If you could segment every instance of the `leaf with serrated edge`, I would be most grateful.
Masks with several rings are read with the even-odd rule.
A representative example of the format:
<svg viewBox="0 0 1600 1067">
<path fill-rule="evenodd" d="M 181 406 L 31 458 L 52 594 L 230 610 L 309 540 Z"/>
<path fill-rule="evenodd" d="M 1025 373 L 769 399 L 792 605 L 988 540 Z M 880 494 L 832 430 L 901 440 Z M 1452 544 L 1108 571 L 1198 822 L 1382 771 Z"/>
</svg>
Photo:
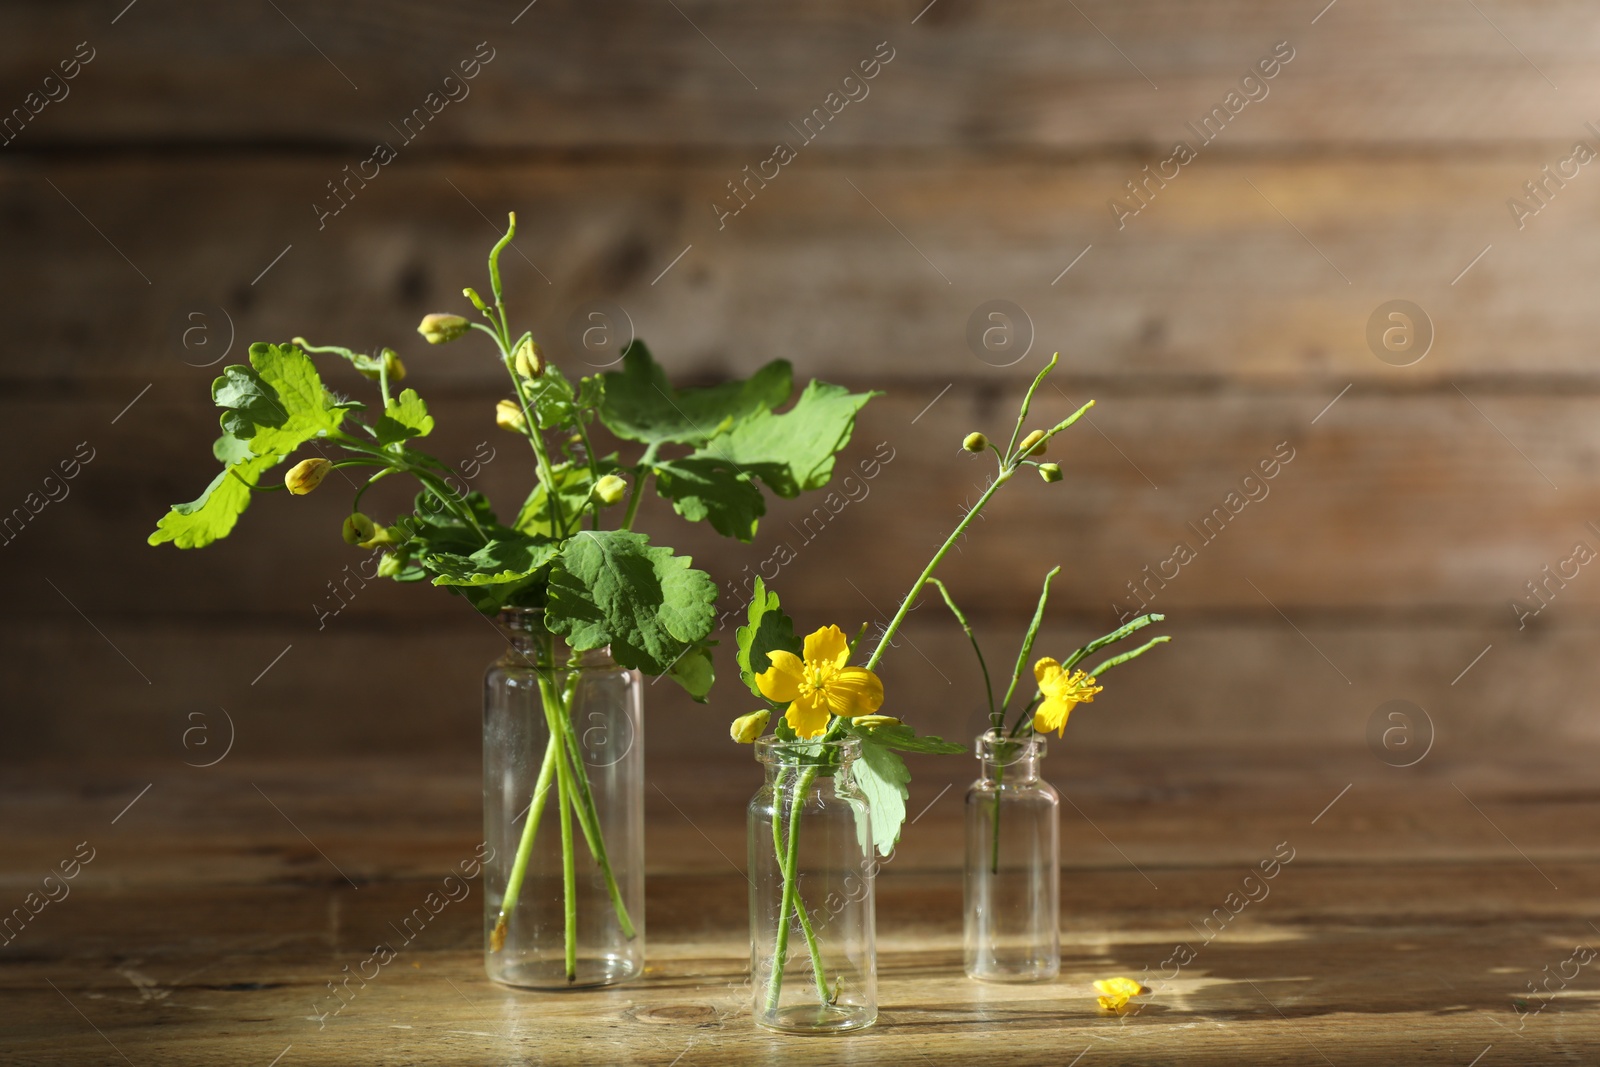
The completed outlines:
<svg viewBox="0 0 1600 1067">
<path fill-rule="evenodd" d="M 906 813 L 905 802 L 909 795 L 910 772 L 897 754 L 886 747 L 862 740 L 860 756 L 851 764 L 852 779 L 867 799 L 870 812 L 870 844 L 875 847 L 879 855 L 887 857 L 896 845 Z M 868 848 L 867 829 L 858 822 L 857 827 L 862 849 Z"/>
<path fill-rule="evenodd" d="M 324 388 L 312 362 L 296 345 L 282 346 L 258 343 L 250 347 L 250 360 L 261 382 L 270 387 L 272 394 L 269 399 L 281 415 L 282 421 L 271 425 L 257 425 L 249 447 L 258 455 L 274 454 L 286 457 L 305 442 L 327 435 L 338 427 L 344 414 Z"/>
<path fill-rule="evenodd" d="M 674 554 L 669 548 L 650 545 L 643 534 L 614 530 L 581 532 L 568 539 L 551 567 L 546 622 L 552 631 L 565 635 L 573 649 L 583 651 L 609 645 L 616 662 L 654 676 L 667 672 L 686 646 L 707 637 L 715 621 L 716 586 L 708 574 L 690 567 L 691 558 Z"/>
<path fill-rule="evenodd" d="M 237 522 L 238 517 L 249 505 L 252 489 L 264 472 L 280 462 L 282 457 L 269 455 L 248 458 L 223 470 L 196 500 L 174 506 L 158 523 L 157 529 L 147 539 L 152 546 L 171 541 L 180 549 L 202 547 L 226 536 Z"/>
<path fill-rule="evenodd" d="M 494 540 L 469 556 L 441 553 L 426 558 L 423 563 L 437 573 L 433 585 L 462 586 L 480 586 L 501 584 L 526 578 L 545 568 L 557 554 L 558 546 L 551 542 L 521 537 Z"/>
<path fill-rule="evenodd" d="M 700 445 L 726 425 L 785 403 L 792 391 L 792 369 L 787 361 L 776 360 L 760 368 L 752 377 L 707 388 L 675 390 L 644 344 L 636 340 L 624 351 L 622 370 L 605 373 L 603 394 L 599 410 L 601 420 L 616 436 L 645 443 L 674 443 Z"/>
<path fill-rule="evenodd" d="M 672 500 L 677 513 L 689 521 L 707 520 L 718 533 L 747 543 L 753 540 L 760 516 L 765 513 L 765 503 L 760 490 L 749 477 L 730 464 L 713 457 L 690 458 L 660 462 L 654 467 L 658 495 Z"/>
<path fill-rule="evenodd" d="M 946 741 L 939 737 L 931 735 L 917 736 L 912 728 L 904 724 L 888 724 L 876 726 L 865 726 L 852 722 L 851 732 L 861 738 L 864 744 L 870 743 L 895 750 L 931 754 L 954 754 L 966 751 L 966 746 Z"/>
<path fill-rule="evenodd" d="M 386 445 L 416 437 L 427 436 L 434 429 L 434 420 L 428 412 L 426 405 L 414 390 L 408 388 L 403 391 L 397 399 L 391 398 L 382 417 L 374 428 L 379 445 Z"/>
<path fill-rule="evenodd" d="M 822 488 L 832 476 L 836 454 L 850 441 L 857 413 L 877 393 L 851 393 L 843 387 L 815 380 L 809 383 L 792 409 L 780 415 L 764 411 L 736 423 L 713 438 L 689 458 L 716 458 L 760 479 L 780 497 L 793 498 L 802 491 Z"/>
<path fill-rule="evenodd" d="M 747 611 L 748 625 L 736 629 L 737 653 L 736 657 L 742 680 L 756 697 L 766 700 L 756 683 L 755 676 L 771 668 L 768 653 L 775 650 L 787 650 L 798 656 L 803 653 L 803 643 L 795 633 L 792 620 L 781 610 L 778 594 L 767 589 L 763 579 L 757 575 Z"/>
</svg>

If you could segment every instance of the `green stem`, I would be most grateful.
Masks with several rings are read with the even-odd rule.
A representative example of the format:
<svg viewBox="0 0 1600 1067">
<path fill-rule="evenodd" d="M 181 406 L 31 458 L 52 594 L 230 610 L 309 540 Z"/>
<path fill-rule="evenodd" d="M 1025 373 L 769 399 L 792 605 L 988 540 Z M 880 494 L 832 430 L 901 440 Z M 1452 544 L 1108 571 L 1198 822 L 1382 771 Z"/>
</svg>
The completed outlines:
<svg viewBox="0 0 1600 1067">
<path fill-rule="evenodd" d="M 796 886 L 795 897 L 795 909 L 800 921 L 809 952 L 814 983 L 823 1004 L 830 1000 L 825 977 L 826 969 L 822 961 L 820 949 L 806 908 Z M 786 852 L 781 818 L 773 817 L 773 832 L 774 854 L 780 865 L 784 863 Z M 781 768 L 775 786 L 775 797 L 781 795 L 784 781 L 789 772 L 787 768 Z"/>
<path fill-rule="evenodd" d="M 565 705 L 552 684 L 541 671 L 540 678 L 541 691 L 547 703 L 553 701 L 566 758 L 560 762 L 569 769 L 569 782 L 573 784 L 573 802 L 579 823 L 591 854 L 601 869 L 607 889 L 624 936 L 631 941 L 636 935 L 636 930 L 624 902 L 609 859 L 585 765 L 582 760 L 570 720 L 570 707 Z"/>
<path fill-rule="evenodd" d="M 992 839 L 991 873 L 998 875 L 1000 849 L 999 842 L 1001 815 L 1001 802 L 1003 789 L 1004 765 L 996 766 L 993 823 L 991 835 Z"/>
<path fill-rule="evenodd" d="M 1013 469 L 1002 469 L 974 505 L 961 520 L 914 583 L 865 666 L 869 670 L 873 669 L 886 651 L 890 642 L 923 588 L 945 556 L 992 497 L 1012 477 Z"/>
<path fill-rule="evenodd" d="M 510 916 L 515 909 L 535 841 L 538 824 L 541 820 L 556 767 L 555 761 L 558 751 L 556 738 L 552 735 L 549 740 L 535 787 L 530 802 L 530 807 L 491 939 L 491 952 L 497 952 L 503 947 Z"/>
<path fill-rule="evenodd" d="M 558 751 L 556 761 L 563 870 L 565 965 L 568 982 L 576 982 L 577 920 L 576 875 L 572 828 L 572 787 L 566 762 Z M 545 710 L 552 739 L 558 739 L 560 729 L 557 710 L 546 704 Z"/>
<path fill-rule="evenodd" d="M 651 442 L 634 468 L 635 476 L 631 489 L 622 527 L 623 530 L 631 530 L 643 493 L 644 482 L 654 463 L 659 446 L 659 442 Z"/>
<path fill-rule="evenodd" d="M 997 721 L 998 712 L 996 708 L 992 683 L 981 648 L 968 621 L 956 604 L 943 582 L 931 576 L 928 581 L 939 589 L 947 605 L 968 637 L 979 663 L 983 675 L 992 726 L 997 729 L 1003 727 L 1003 720 Z"/>
<path fill-rule="evenodd" d="M 776 1011 L 782 987 L 783 971 L 787 961 L 789 926 L 788 917 L 795 904 L 798 893 L 797 879 L 800 820 L 802 802 L 817 774 L 817 768 L 809 765 L 801 773 L 791 806 L 786 854 L 783 866 L 783 887 L 775 941 L 773 966 L 769 979 L 766 1000 L 766 1012 L 771 1013 Z M 822 989 L 826 1001 L 825 985 Z M 776 811 L 775 818 L 781 817 Z"/>
</svg>

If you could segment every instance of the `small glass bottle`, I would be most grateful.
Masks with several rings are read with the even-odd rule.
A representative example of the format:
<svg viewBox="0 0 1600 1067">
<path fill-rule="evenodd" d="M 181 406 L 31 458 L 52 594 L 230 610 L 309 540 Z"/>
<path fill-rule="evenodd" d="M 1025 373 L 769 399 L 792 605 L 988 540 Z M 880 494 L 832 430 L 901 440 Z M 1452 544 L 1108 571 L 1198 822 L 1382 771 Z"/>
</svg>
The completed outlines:
<svg viewBox="0 0 1600 1067">
<path fill-rule="evenodd" d="M 605 649 L 577 654 L 544 627 L 541 609 L 507 609 L 496 619 L 509 648 L 486 672 L 484 703 L 484 835 L 485 967 L 490 979 L 522 988 L 559 989 L 616 984 L 641 974 L 644 963 L 644 858 L 642 688 L 638 672 L 620 668 Z"/>
<path fill-rule="evenodd" d="M 765 781 L 749 803 L 747 820 L 754 1020 L 765 1029 L 793 1033 L 838 1033 L 870 1026 L 877 1018 L 874 884 L 876 869 L 867 801 L 852 779 L 852 764 L 861 751 L 859 740 L 785 742 L 769 737 L 755 741 L 755 757 L 765 766 Z"/>
<path fill-rule="evenodd" d="M 1045 753 L 1046 741 L 1042 734 L 1008 740 L 1001 731 L 991 729 L 977 739 L 976 750 L 982 773 L 968 791 L 965 804 L 964 965 L 968 978 L 1001 982 L 1047 981 L 1059 973 L 1059 797 L 1055 789 L 1039 777 L 1039 764 Z"/>
</svg>

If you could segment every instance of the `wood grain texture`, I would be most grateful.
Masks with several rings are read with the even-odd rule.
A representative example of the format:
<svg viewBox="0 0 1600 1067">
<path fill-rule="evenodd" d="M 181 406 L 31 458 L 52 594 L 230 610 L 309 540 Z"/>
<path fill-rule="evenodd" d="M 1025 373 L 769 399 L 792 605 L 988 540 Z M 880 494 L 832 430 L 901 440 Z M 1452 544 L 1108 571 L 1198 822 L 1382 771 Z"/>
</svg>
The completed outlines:
<svg viewBox="0 0 1600 1067">
<path fill-rule="evenodd" d="M 968 152 L 1163 149 L 1215 106 L 1281 41 L 1295 57 L 1226 131 L 1230 146 L 1372 147 L 1389 150 L 1469 150 L 1519 139 L 1568 143 L 1593 116 L 1581 107 L 1600 87 L 1590 12 L 1578 1 L 1474 9 L 1438 0 L 1395 5 L 1349 2 L 1318 17 L 1321 4 L 1163 2 L 1054 4 L 895 0 L 768 10 L 727 2 L 618 4 L 602 20 L 578 2 L 489 0 L 452 4 L 364 1 L 325 11 L 303 4 L 216 7 L 189 0 L 129 12 L 113 26 L 102 6 L 78 0 L 15 12 L 0 60 L 0 92 L 19 103 L 78 41 L 88 39 L 100 52 L 65 100 L 44 110 L 16 144 L 27 148 L 145 142 L 222 145 L 266 142 L 363 144 L 382 139 L 484 40 L 496 54 L 463 100 L 447 106 L 426 131 L 429 147 L 709 151 L 732 146 L 769 148 L 887 41 L 895 58 L 826 131 L 829 150 Z"/>
<path fill-rule="evenodd" d="M 595 301 L 619 305 L 677 374 L 744 373 L 781 354 L 816 376 L 916 377 L 1012 384 L 1025 372 L 979 360 L 967 343 L 969 321 L 982 303 L 1003 297 L 1030 317 L 1037 356 L 1060 350 L 1072 372 L 1192 393 L 1240 381 L 1346 383 L 1402 391 L 1460 380 L 1494 389 L 1594 393 L 1590 338 L 1600 329 L 1584 280 L 1600 269 L 1600 254 L 1583 235 L 1600 212 L 1600 183 L 1581 173 L 1520 230 L 1505 204 L 1553 158 L 1534 149 L 1469 160 L 1356 159 L 1311 162 L 1200 157 L 1119 231 L 1106 205 L 1138 168 L 1122 161 L 862 163 L 799 159 L 720 228 L 712 205 L 738 166 L 666 163 L 526 163 L 503 158 L 445 163 L 401 156 L 320 227 L 315 206 L 353 158 L 344 154 L 187 159 L 0 161 L 0 216 L 21 254 L 0 262 L 0 283 L 39 302 L 10 328 L 17 348 L 5 376 L 21 384 L 113 379 L 136 390 L 153 378 L 205 378 L 232 333 L 238 346 L 297 334 L 362 347 L 393 343 L 426 379 L 489 383 L 498 373 L 491 360 L 427 349 L 413 331 L 423 312 L 462 307 L 461 284 L 483 284 L 483 256 L 507 210 L 519 210 L 520 237 L 505 266 L 512 299 L 555 356 L 581 368 L 589 357 L 568 340 L 569 322 Z M 1430 316 L 1437 340 L 1421 363 L 1400 369 L 1378 361 L 1366 343 L 1368 317 L 1393 298 L 1416 300 Z"/>
<path fill-rule="evenodd" d="M 8 779 L 0 803 L 15 832 L 0 890 L 20 899 L 41 871 L 86 838 L 97 852 L 66 899 L 50 905 L 0 951 L 0 980 L 12 1020 L 0 1038 L 8 1062 L 32 1065 L 121 1061 L 190 1064 L 226 1062 L 375 1063 L 540 1062 L 863 1063 L 916 1056 L 933 1063 L 1059 1063 L 1087 1048 L 1098 1062 L 1207 1064 L 1312 1062 L 1466 1064 L 1492 1044 L 1499 1063 L 1580 1062 L 1600 1046 L 1589 967 L 1551 997 L 1527 999 L 1527 985 L 1597 938 L 1588 923 L 1600 896 L 1591 749 L 1438 753 L 1406 772 L 1379 765 L 1369 753 L 1301 746 L 1236 750 L 1195 759 L 1170 749 L 1057 751 L 1048 760 L 1063 791 L 1063 975 L 1042 986 L 983 987 L 960 976 L 959 798 L 970 760 L 949 759 L 918 768 L 912 804 L 927 807 L 878 881 L 881 1022 L 864 1034 L 826 1042 L 769 1036 L 749 1024 L 741 874 L 742 804 L 757 778 L 743 751 L 711 750 L 698 764 L 653 760 L 648 804 L 650 965 L 643 981 L 613 990 L 569 995 L 508 993 L 482 978 L 476 893 L 447 910 L 323 1029 L 309 1008 L 319 991 L 477 841 L 478 781 L 471 761 L 224 762 L 204 772 L 166 764 L 36 769 Z M 1191 945 L 1197 956 L 1130 1018 L 1098 1015 L 1089 982 L 1113 974 L 1158 975 L 1175 942 Z M 1294 852 L 1269 891 L 1210 941 L 1196 927 L 1279 842 Z"/>
</svg>

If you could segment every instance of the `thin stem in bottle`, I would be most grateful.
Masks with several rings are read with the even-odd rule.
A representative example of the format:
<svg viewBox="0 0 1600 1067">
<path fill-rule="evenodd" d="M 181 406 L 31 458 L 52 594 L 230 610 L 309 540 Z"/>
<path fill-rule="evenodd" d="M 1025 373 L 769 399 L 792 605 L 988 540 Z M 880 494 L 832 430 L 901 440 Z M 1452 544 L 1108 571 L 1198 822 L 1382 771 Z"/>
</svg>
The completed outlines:
<svg viewBox="0 0 1600 1067">
<path fill-rule="evenodd" d="M 555 762 L 558 752 L 558 743 L 553 734 L 549 740 L 532 797 L 526 821 L 490 942 L 492 952 L 499 952 L 504 944 L 510 916 L 517 904 L 536 836 L 555 771 Z"/>
<path fill-rule="evenodd" d="M 572 785 L 569 780 L 570 771 L 559 750 L 559 739 L 556 761 L 563 868 L 565 965 L 568 982 L 576 982 L 577 914 L 575 855 L 573 842 L 571 802 Z M 557 739 L 559 728 L 555 711 L 547 705 L 545 709 L 552 737 Z"/>
<path fill-rule="evenodd" d="M 600 867 L 623 934 L 631 941 L 637 934 L 624 902 L 609 859 L 587 773 L 570 720 L 570 712 L 554 689 L 541 675 L 541 689 L 548 689 L 548 699 L 556 702 L 556 718 L 560 724 L 562 742 L 567 755 L 562 763 L 570 768 L 569 780 L 573 785 L 573 802 L 582 831 L 592 856 Z"/>
<path fill-rule="evenodd" d="M 776 1011 L 782 987 L 783 973 L 787 958 L 789 926 L 789 914 L 795 903 L 797 893 L 798 855 L 801 805 L 797 800 L 791 806 L 786 854 L 783 867 L 783 887 L 775 941 L 773 966 L 769 979 L 766 1000 L 766 1011 L 770 1013 Z M 806 795 L 817 774 L 817 768 L 808 766 L 801 773 L 796 785 L 795 795 L 798 799 Z"/>
<path fill-rule="evenodd" d="M 809 952 L 813 977 L 821 1002 L 826 1003 L 830 1000 L 825 977 L 826 969 L 822 961 L 820 949 L 805 905 L 796 886 L 795 897 L 795 908 Z M 775 856 L 780 865 L 784 864 L 786 855 L 785 836 L 782 831 L 782 817 L 775 813 L 773 820 L 773 840 Z M 785 778 L 789 775 L 789 768 L 780 768 L 774 788 L 774 798 L 781 797 Z M 796 805 L 804 799 L 796 798 Z"/>
</svg>

